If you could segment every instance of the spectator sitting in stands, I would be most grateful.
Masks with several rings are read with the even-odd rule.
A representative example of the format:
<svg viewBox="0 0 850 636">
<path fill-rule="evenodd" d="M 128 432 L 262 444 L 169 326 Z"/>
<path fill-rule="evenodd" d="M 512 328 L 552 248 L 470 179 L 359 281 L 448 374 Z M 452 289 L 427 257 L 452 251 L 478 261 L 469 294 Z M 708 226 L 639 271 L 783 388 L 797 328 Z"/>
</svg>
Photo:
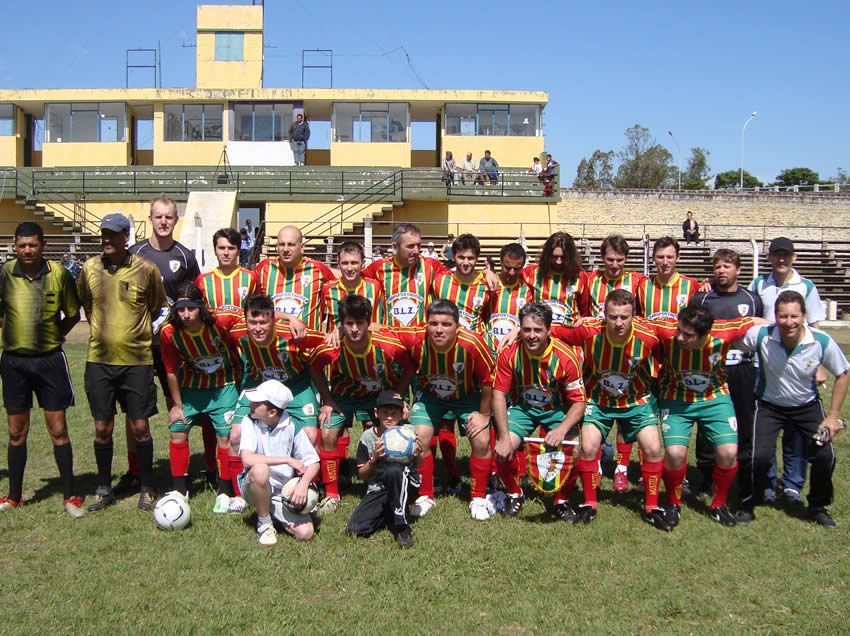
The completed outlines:
<svg viewBox="0 0 850 636">
<path fill-rule="evenodd" d="M 455 181 L 455 174 L 457 171 L 457 167 L 451 151 L 446 151 L 445 157 L 442 164 L 444 182 L 448 185 L 454 185 Z"/>
<path fill-rule="evenodd" d="M 686 244 L 690 244 L 693 241 L 697 246 L 699 243 L 699 228 L 698 224 L 693 217 L 693 213 L 688 210 L 686 220 L 682 223 L 683 237 L 686 241 Z"/>
<path fill-rule="evenodd" d="M 435 245 L 434 242 L 429 242 L 425 250 L 423 250 L 422 255 L 427 257 L 436 259 L 440 257 L 435 249 Z"/>
<path fill-rule="evenodd" d="M 242 228 L 240 231 L 240 253 L 239 258 L 241 267 L 248 267 L 252 245 L 246 228 Z"/>
<path fill-rule="evenodd" d="M 528 173 L 535 174 L 540 179 L 543 171 L 543 167 L 538 157 L 534 157 L 532 165 L 529 169 Z"/>
<path fill-rule="evenodd" d="M 471 152 L 466 153 L 466 159 L 461 162 L 460 169 L 461 183 L 466 184 L 467 177 L 472 182 L 476 177 L 478 171 L 476 163 Z"/>
<path fill-rule="evenodd" d="M 475 182 L 483 184 L 487 183 L 495 185 L 498 179 L 498 171 L 499 165 L 495 158 L 492 157 L 489 150 L 485 150 L 484 156 L 479 163 L 478 175 Z"/>
</svg>

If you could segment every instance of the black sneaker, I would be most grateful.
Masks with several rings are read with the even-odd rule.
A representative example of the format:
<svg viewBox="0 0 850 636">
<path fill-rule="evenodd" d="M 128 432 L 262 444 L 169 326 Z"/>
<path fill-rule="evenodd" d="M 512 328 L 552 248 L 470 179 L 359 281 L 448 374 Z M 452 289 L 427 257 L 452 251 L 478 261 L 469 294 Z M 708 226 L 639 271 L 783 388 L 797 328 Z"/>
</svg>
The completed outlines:
<svg viewBox="0 0 850 636">
<path fill-rule="evenodd" d="M 138 490 L 140 485 L 138 477 L 129 472 L 127 472 L 120 477 L 118 481 L 112 489 L 112 493 L 117 496 L 133 492 Z"/>
<path fill-rule="evenodd" d="M 681 485 L 681 492 L 682 496 L 691 496 L 693 493 L 691 486 L 688 479 L 684 479 Z"/>
<path fill-rule="evenodd" d="M 597 510 L 588 504 L 583 504 L 578 507 L 574 524 L 590 524 L 597 516 Z"/>
<path fill-rule="evenodd" d="M 108 506 L 115 503 L 116 498 L 113 490 L 107 487 L 99 486 L 96 490 L 94 500 L 87 508 L 88 512 L 97 512 L 102 510 Z"/>
<path fill-rule="evenodd" d="M 750 508 L 745 507 L 738 510 L 735 516 L 736 524 L 746 524 L 751 522 L 755 519 L 754 510 Z"/>
<path fill-rule="evenodd" d="M 487 494 L 500 490 L 501 486 L 501 481 L 496 473 L 491 473 L 488 479 L 486 490 Z"/>
<path fill-rule="evenodd" d="M 665 520 L 670 527 L 673 528 L 677 526 L 680 522 L 681 516 L 681 505 L 677 504 L 669 504 L 665 510 Z"/>
<path fill-rule="evenodd" d="M 711 518 L 724 526 L 731 527 L 736 525 L 736 519 L 728 510 L 725 505 L 723 506 L 719 506 L 711 508 Z"/>
<path fill-rule="evenodd" d="M 153 496 L 153 491 L 148 488 L 143 488 L 140 492 L 138 503 L 138 509 L 142 511 L 148 512 L 154 509 L 155 502 Z"/>
<path fill-rule="evenodd" d="M 658 529 L 666 532 L 670 532 L 674 529 L 675 525 L 668 520 L 666 511 L 662 508 L 656 507 L 649 512 L 646 512 L 644 516 L 645 520 L 651 525 Z"/>
<path fill-rule="evenodd" d="M 575 523 L 577 514 L 568 501 L 564 501 L 554 506 L 554 511 L 556 516 L 563 521 L 569 523 Z"/>
<path fill-rule="evenodd" d="M 518 516 L 524 502 L 524 495 L 508 495 L 504 508 L 501 512 L 503 518 L 513 518 Z"/>
<path fill-rule="evenodd" d="M 461 491 L 461 485 L 462 483 L 460 477 L 456 476 L 449 478 L 448 484 L 446 488 L 446 493 L 452 495 L 458 495 Z M 489 479 L 488 481 L 488 487 L 489 485 Z"/>
<path fill-rule="evenodd" d="M 823 527 L 830 528 L 837 528 L 837 524 L 834 520 L 825 509 L 823 509 L 816 511 L 810 511 L 810 515 L 816 523 Z"/>
<path fill-rule="evenodd" d="M 799 491 L 793 488 L 784 488 L 781 492 L 784 499 L 787 503 L 792 504 L 801 504 L 802 500 Z"/>
<path fill-rule="evenodd" d="M 396 534 L 396 541 L 400 548 L 404 549 L 411 548 L 414 544 L 414 542 L 411 530 L 409 526 L 406 526 Z"/>
</svg>

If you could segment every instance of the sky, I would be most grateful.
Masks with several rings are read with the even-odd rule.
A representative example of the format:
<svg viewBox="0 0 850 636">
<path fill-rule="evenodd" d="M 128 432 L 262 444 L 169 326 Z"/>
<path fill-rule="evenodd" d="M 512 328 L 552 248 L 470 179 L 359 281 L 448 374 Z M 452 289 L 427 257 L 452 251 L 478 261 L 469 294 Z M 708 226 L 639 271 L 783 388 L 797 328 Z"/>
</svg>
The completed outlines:
<svg viewBox="0 0 850 636">
<path fill-rule="evenodd" d="M 759 113 L 745 129 L 744 169 L 769 182 L 784 168 L 807 166 L 827 179 L 836 175 L 838 166 L 850 172 L 850 83 L 846 78 L 850 5 L 835 0 L 807 4 L 773 1 L 694 3 L 650 2 L 467 2 L 344 1 L 268 0 L 265 7 L 265 87 L 301 87 L 301 49 L 334 50 L 334 88 L 407 88 L 544 90 L 550 95 L 544 115 L 545 148 L 561 163 L 564 184 L 573 180 L 578 163 L 597 149 L 619 151 L 625 143 L 624 130 L 639 123 L 685 167 L 692 146 L 708 149 L 711 174 L 740 168 L 742 128 L 753 110 Z M 95 0 L 43 0 L 37 3 L 9 3 L 3 10 L 7 29 L 0 43 L 0 88 L 124 88 L 126 49 L 161 47 L 162 87 L 193 87 L 196 3 L 192 0 L 148 0 L 144 3 Z M 305 86 L 328 86 L 328 74 L 308 70 Z M 152 75 L 133 70 L 130 86 L 152 86 Z M 501 158 L 502 165 L 525 165 L 531 158 Z"/>
</svg>

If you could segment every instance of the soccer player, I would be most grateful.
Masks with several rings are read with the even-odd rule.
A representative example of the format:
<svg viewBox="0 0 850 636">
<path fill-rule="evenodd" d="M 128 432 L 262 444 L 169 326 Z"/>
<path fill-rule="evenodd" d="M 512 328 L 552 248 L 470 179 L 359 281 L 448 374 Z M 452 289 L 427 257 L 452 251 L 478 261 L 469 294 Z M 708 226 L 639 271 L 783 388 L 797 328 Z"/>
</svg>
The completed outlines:
<svg viewBox="0 0 850 636">
<path fill-rule="evenodd" d="M 534 291 L 523 279 L 521 274 L 525 266 L 527 256 L 523 247 L 518 243 L 511 243 L 503 247 L 500 252 L 499 286 L 490 296 L 490 308 L 487 333 L 487 339 L 491 349 L 495 353 L 502 338 L 519 326 L 519 311 L 528 303 L 533 301 Z"/>
<path fill-rule="evenodd" d="M 661 342 L 664 359 L 660 378 L 661 420 L 665 449 L 663 477 L 668 501 L 665 518 L 673 526 L 678 525 L 681 514 L 681 487 L 686 471 L 687 448 L 694 423 L 705 430 L 705 437 L 714 446 L 715 462 L 712 477 L 714 492 L 711 504 L 711 518 L 725 526 L 735 526 L 735 519 L 726 508 L 726 499 L 737 472 L 737 421 L 725 378 L 724 362 L 736 339 L 741 337 L 756 323 L 749 317 L 715 323 L 712 314 L 706 308 L 689 306 L 679 312 L 677 326 L 661 322 L 653 323 L 653 327 Z"/>
<path fill-rule="evenodd" d="M 775 457 L 776 439 L 780 430 L 785 434 L 795 427 L 806 441 L 806 456 L 812 466 L 808 508 L 809 516 L 822 527 L 833 528 L 838 526 L 826 510 L 833 497 L 832 473 L 836 464 L 832 440 L 844 427 L 840 412 L 850 381 L 848 361 L 835 341 L 827 333 L 806 326 L 806 301 L 798 291 L 786 290 L 778 295 L 774 309 L 776 325 L 754 327 L 748 331 L 742 341 L 742 348 L 758 353 L 759 370 L 756 394 L 758 401 L 753 437 L 753 454 L 742 461 L 741 508 L 736 516 L 738 523 L 748 523 L 754 519 L 754 492 L 762 492 L 767 483 L 770 464 Z M 829 410 L 825 412 L 814 379 L 815 371 L 824 365 L 835 377 Z"/>
<path fill-rule="evenodd" d="M 299 429 L 286 410 L 292 399 L 291 391 L 278 380 L 268 380 L 244 394 L 250 402 L 250 414 L 241 420 L 240 456 L 246 470 L 240 477 L 240 489 L 245 495 L 247 503 L 256 508 L 258 541 L 260 545 L 267 547 L 277 543 L 276 532 L 272 519 L 272 498 L 279 497 L 285 484 L 296 475 L 300 479 L 289 500 L 295 506 L 303 506 L 306 502 L 308 487 L 319 471 L 318 457 L 303 428 Z M 314 527 L 310 515 L 292 512 L 285 505 L 275 506 L 279 514 L 276 518 L 283 526 L 285 531 L 299 540 L 308 541 L 313 537 Z"/>
<path fill-rule="evenodd" d="M 255 273 L 239 266 L 240 237 L 237 231 L 231 228 L 222 228 L 213 235 L 213 245 L 218 264 L 216 268 L 197 277 L 194 282 L 202 291 L 209 307 L 213 311 L 222 310 L 242 313 L 244 300 L 250 295 L 258 292 L 258 280 Z"/>
<path fill-rule="evenodd" d="M 367 491 L 347 522 L 345 528 L 348 533 L 361 537 L 370 536 L 385 526 L 389 526 L 401 548 L 413 547 L 413 538 L 407 517 L 408 486 L 412 480 L 411 470 L 422 461 L 422 446 L 418 439 L 411 465 L 386 461 L 386 454 L 381 437 L 388 429 L 401 425 L 405 403 L 400 393 L 388 390 L 378 394 L 375 410 L 376 425 L 364 431 L 360 439 L 357 452 L 358 476 L 367 483 Z"/>
<path fill-rule="evenodd" d="M 364 277 L 362 271 L 365 264 L 365 254 L 363 248 L 358 242 L 348 241 L 342 244 L 337 253 L 337 265 L 340 271 L 340 278 L 324 284 L 321 293 L 323 309 L 328 318 L 329 325 L 332 330 L 338 328 L 341 323 L 338 308 L 340 301 L 349 295 L 355 294 L 370 300 L 372 310 L 371 323 L 376 326 L 386 324 L 386 303 L 383 288 L 377 281 Z"/>
<path fill-rule="evenodd" d="M 598 457 L 602 443 L 616 421 L 628 445 L 637 440 L 644 454 L 641 470 L 645 486 L 644 517 L 648 523 L 661 530 L 670 531 L 673 527 L 665 520 L 665 511 L 658 506 L 658 496 L 663 463 L 660 437 L 658 431 L 658 404 L 651 390 L 651 359 L 660 355 L 660 342 L 649 325 L 636 316 L 636 300 L 633 294 L 624 289 L 616 289 L 606 295 L 603 319 L 590 320 L 578 327 L 556 327 L 552 335 L 583 348 L 586 371 L 588 400 L 582 429 L 581 450 L 578 470 L 582 480 L 585 502 L 575 514 L 574 523 L 590 523 L 597 515 L 596 489 L 598 476 Z"/>
<path fill-rule="evenodd" d="M 217 436 L 217 484 L 218 490 L 213 512 L 224 513 L 229 511 L 230 498 L 228 492 L 230 486 L 229 459 L 231 421 L 239 395 L 236 387 L 240 366 L 238 355 L 227 329 L 234 322 L 223 316 L 219 321 L 210 313 L 202 292 L 195 284 L 187 282 L 180 285 L 166 325 L 162 328 L 160 336 L 163 359 L 173 405 L 169 411 L 169 429 L 170 433 L 169 458 L 174 489 L 188 497 L 188 468 L 190 456 L 188 437 L 191 427 L 203 416 L 209 417 Z"/>
<path fill-rule="evenodd" d="M 519 312 L 520 325 L 519 340 L 499 353 L 497 361 L 493 390 L 493 413 L 497 434 L 496 444 L 497 470 L 509 496 L 502 514 L 507 518 L 518 516 L 524 501 L 523 491 L 517 479 L 519 468 L 515 453 L 523 443 L 523 438 L 531 435 L 540 425 L 546 432 L 545 445 L 559 449 L 566 436 L 581 422 L 585 409 L 585 400 L 581 364 L 570 346 L 550 338 L 552 311 L 541 303 L 531 303 L 522 307 Z M 564 520 L 570 508 L 569 496 L 564 493 L 566 483 L 555 497 L 554 508 L 557 515 Z M 508 409 L 508 395 L 511 399 L 511 405 Z"/>
<path fill-rule="evenodd" d="M 680 310 L 688 305 L 699 286 L 699 281 L 681 274 L 676 269 L 680 256 L 680 247 L 677 240 L 669 236 L 664 236 L 654 242 L 652 258 L 657 273 L 647 278 L 643 278 L 640 284 L 633 292 L 645 318 L 652 320 L 662 320 L 675 321 Z"/>
<path fill-rule="evenodd" d="M 486 521 L 489 517 L 485 495 L 492 457 L 489 432 L 491 411 L 493 358 L 482 337 L 475 333 L 459 326 L 459 314 L 456 306 L 448 300 L 436 300 L 429 305 L 426 315 L 427 325 L 397 331 L 400 340 L 410 353 L 418 369 L 418 389 L 409 419 L 416 426 L 417 436 L 425 453 L 420 471 L 422 478 L 419 496 L 411 510 L 411 516 L 422 517 L 435 506 L 433 473 L 434 465 L 430 444 L 435 425 L 450 411 L 464 423 L 471 447 L 470 468 L 472 495 L 470 512 L 473 519 Z"/>
<path fill-rule="evenodd" d="M 398 393 L 406 393 L 415 373 L 415 365 L 397 337 L 387 330 L 372 333 L 369 328 L 373 315 L 370 300 L 352 293 L 340 301 L 338 307 L 343 337 L 338 346 L 327 342 L 314 351 L 311 364 L 313 382 L 318 389 L 322 405 L 319 411 L 318 421 L 321 431 L 319 454 L 322 480 L 327 494 L 318 508 L 321 514 L 330 514 L 338 508 L 340 500 L 338 481 L 339 462 L 347 456 L 348 439 L 341 436 L 344 426 L 349 425 L 360 412 L 369 414 L 379 393 L 391 389 Z M 341 439 L 347 440 L 340 448 Z"/>
<path fill-rule="evenodd" d="M 293 226 L 285 226 L 279 232 L 277 238 L 277 258 L 269 258 L 260 262 L 255 270 L 258 276 L 260 292 L 271 297 L 274 303 L 277 317 L 287 320 L 296 337 L 303 336 L 305 327 L 317 331 L 323 330 L 325 319 L 321 296 L 322 288 L 324 284 L 336 278 L 327 266 L 320 262 L 303 256 L 304 243 L 301 231 Z"/>
<path fill-rule="evenodd" d="M 115 494 L 111 487 L 111 472 L 113 455 L 113 434 L 116 401 L 120 403 L 130 422 L 139 469 L 140 494 L 138 508 L 147 512 L 153 509 L 152 485 L 153 447 L 148 418 L 157 412 L 155 388 L 153 384 L 152 324 L 168 304 L 159 270 L 152 262 L 128 251 L 126 245 L 129 237 L 130 221 L 122 215 L 116 213 L 105 216 L 101 222 L 103 257 L 87 259 L 78 281 L 78 295 L 90 326 L 89 346 L 85 374 L 85 386 L 95 426 L 94 448 L 98 471 L 95 501 L 87 507 L 89 512 L 98 511 L 115 502 Z"/>
<path fill-rule="evenodd" d="M 34 391 L 44 412 L 45 423 L 53 445 L 54 455 L 62 483 L 64 511 L 72 518 L 80 518 L 85 514 L 82 497 L 76 496 L 74 490 L 73 456 L 66 419 L 66 409 L 74 404 L 74 395 L 67 363 L 62 346 L 65 337 L 80 319 L 80 306 L 73 277 L 67 269 L 58 263 L 44 259 L 45 240 L 42 228 L 34 222 L 24 222 L 17 226 L 14 237 L 15 260 L 8 261 L 0 269 L 0 318 L 2 322 L 2 355 L 0 365 L 9 436 L 8 454 L 9 494 L 0 498 L 0 512 L 21 505 L 23 478 L 27 461 L 27 442 Z"/>
<path fill-rule="evenodd" d="M 528 265 L 522 272 L 521 278 L 534 289 L 534 302 L 541 302 L 549 306 L 553 314 L 553 324 L 572 325 L 580 316 L 580 307 L 587 302 L 583 300 L 586 293 L 587 274 L 580 268 L 580 257 L 573 238 L 565 232 L 555 232 L 544 243 L 538 264 Z"/>
</svg>

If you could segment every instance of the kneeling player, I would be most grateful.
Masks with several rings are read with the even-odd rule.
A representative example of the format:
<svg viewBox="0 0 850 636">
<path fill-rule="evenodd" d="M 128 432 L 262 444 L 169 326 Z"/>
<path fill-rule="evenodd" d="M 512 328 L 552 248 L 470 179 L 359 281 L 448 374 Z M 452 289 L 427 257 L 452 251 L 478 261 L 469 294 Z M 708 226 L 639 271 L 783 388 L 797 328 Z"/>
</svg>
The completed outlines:
<svg viewBox="0 0 850 636">
<path fill-rule="evenodd" d="M 267 547 L 277 543 L 276 532 L 271 516 L 273 496 L 279 496 L 285 484 L 296 475 L 301 477 L 290 498 L 291 503 L 297 507 L 306 504 L 308 487 L 319 471 L 319 458 L 303 427 L 296 432 L 295 423 L 285 410 L 293 398 L 291 391 L 277 380 L 269 380 L 244 393 L 250 401 L 250 415 L 242 419 L 240 446 L 241 460 L 247 471 L 240 475 L 240 488 L 248 504 L 255 507 L 258 518 L 257 523 L 258 543 Z M 310 514 L 294 513 L 282 505 L 282 518 L 278 518 L 287 533 L 302 541 L 310 540 L 315 532 Z"/>
<path fill-rule="evenodd" d="M 503 512 L 504 517 L 515 517 L 520 510 L 525 497 L 517 480 L 518 464 L 515 454 L 522 444 L 523 437 L 531 435 L 539 425 L 546 429 L 545 444 L 559 449 L 565 437 L 581 421 L 585 408 L 585 399 L 581 366 L 572 348 L 549 337 L 553 311 L 543 304 L 531 303 L 519 310 L 520 340 L 503 350 L 498 356 L 493 395 L 493 411 L 497 434 L 496 447 L 497 471 L 507 490 L 508 499 Z M 555 513 L 564 520 L 569 520 L 569 496 L 565 493 L 568 481 L 555 498 Z M 507 395 L 511 394 L 512 406 L 507 408 Z"/>
<path fill-rule="evenodd" d="M 357 454 L 358 476 L 367 483 L 367 492 L 346 524 L 346 531 L 356 536 L 367 537 L 386 526 L 390 527 L 399 546 L 403 548 L 413 547 L 413 539 L 406 513 L 408 486 L 411 480 L 411 469 L 422 463 L 422 447 L 418 439 L 411 465 L 387 461 L 381 437 L 386 430 L 399 425 L 403 415 L 404 401 L 399 393 L 389 390 L 381 392 L 377 398 L 375 412 L 377 424 L 364 432 L 360 439 Z"/>
</svg>

